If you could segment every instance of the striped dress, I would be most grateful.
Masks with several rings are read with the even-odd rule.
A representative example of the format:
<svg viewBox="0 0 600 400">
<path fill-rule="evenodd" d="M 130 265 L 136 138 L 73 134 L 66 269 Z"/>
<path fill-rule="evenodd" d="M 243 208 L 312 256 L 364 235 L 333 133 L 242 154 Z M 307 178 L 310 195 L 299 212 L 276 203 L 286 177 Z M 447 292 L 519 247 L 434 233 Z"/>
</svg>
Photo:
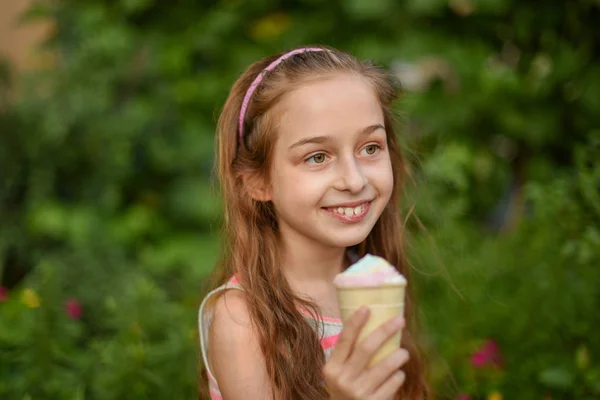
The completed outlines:
<svg viewBox="0 0 600 400">
<path fill-rule="evenodd" d="M 217 382 L 209 367 L 207 355 L 209 343 L 208 339 L 210 326 L 213 317 L 215 301 L 219 294 L 226 290 L 235 289 L 244 291 L 235 276 L 225 284 L 219 287 L 207 294 L 202 303 L 199 310 L 199 327 L 201 351 L 208 378 L 210 394 L 212 400 L 222 400 L 222 396 Z M 300 310 L 305 316 L 307 320 L 319 335 L 321 346 L 324 352 L 326 359 L 329 357 L 342 329 L 342 323 L 340 319 L 324 317 L 316 319 L 307 312 Z"/>
</svg>

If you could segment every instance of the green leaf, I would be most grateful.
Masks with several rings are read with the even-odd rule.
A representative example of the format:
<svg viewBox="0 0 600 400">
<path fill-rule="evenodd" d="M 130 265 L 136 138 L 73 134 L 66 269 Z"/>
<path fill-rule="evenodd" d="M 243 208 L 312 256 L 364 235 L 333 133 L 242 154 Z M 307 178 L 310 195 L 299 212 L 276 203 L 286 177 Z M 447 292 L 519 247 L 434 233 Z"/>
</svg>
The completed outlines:
<svg viewBox="0 0 600 400">
<path fill-rule="evenodd" d="M 557 367 L 553 368 L 550 368 L 543 371 L 539 374 L 539 382 L 551 388 L 565 390 L 571 388 L 574 382 L 574 376 L 570 371 L 563 367 Z"/>
</svg>

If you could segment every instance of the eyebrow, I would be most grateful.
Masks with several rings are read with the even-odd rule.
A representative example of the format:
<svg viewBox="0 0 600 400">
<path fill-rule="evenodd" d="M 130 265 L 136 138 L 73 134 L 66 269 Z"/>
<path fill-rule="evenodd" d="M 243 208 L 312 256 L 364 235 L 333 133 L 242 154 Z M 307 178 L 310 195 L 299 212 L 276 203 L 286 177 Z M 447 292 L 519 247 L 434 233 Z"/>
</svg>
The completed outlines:
<svg viewBox="0 0 600 400">
<path fill-rule="evenodd" d="M 289 147 L 290 150 L 308 144 L 322 144 L 332 140 L 332 136 L 317 136 L 313 137 L 310 137 L 302 139 L 296 142 Z M 359 136 L 363 136 L 368 135 L 375 131 L 379 129 L 385 130 L 385 127 L 381 124 L 376 124 L 367 127 L 362 130 L 359 134 Z"/>
</svg>

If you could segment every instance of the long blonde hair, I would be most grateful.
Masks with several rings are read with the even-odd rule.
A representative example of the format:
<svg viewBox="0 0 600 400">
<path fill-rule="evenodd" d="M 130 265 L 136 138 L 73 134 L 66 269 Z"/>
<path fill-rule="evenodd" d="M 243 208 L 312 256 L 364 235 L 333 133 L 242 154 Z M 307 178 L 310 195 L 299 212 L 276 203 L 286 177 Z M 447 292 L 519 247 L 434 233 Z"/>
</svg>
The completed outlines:
<svg viewBox="0 0 600 400">
<path fill-rule="evenodd" d="M 318 314 L 318 306 L 294 295 L 280 268 L 278 225 L 272 203 L 254 200 L 247 191 L 248 178 L 268 182 L 272 154 L 277 132 L 277 112 L 274 108 L 283 96 L 304 83 L 340 73 L 361 75 L 370 82 L 382 107 L 395 182 L 391 200 L 365 241 L 357 247 L 359 254 L 371 253 L 385 258 L 403 274 L 409 276 L 404 249 L 404 239 L 402 219 L 399 207 L 399 196 L 405 177 L 404 163 L 396 138 L 392 105 L 398 94 L 393 77 L 373 65 L 360 62 L 354 56 L 327 47 L 327 51 L 305 52 L 292 56 L 264 75 L 263 80 L 250 100 L 244 120 L 244 136 L 240 142 L 238 135 L 238 121 L 243 98 L 251 83 L 264 68 L 278 58 L 281 54 L 266 58 L 252 64 L 234 84 L 219 118 L 216 147 L 218 155 L 217 166 L 224 203 L 223 253 L 214 275 L 215 285 L 221 284 L 235 274 L 244 288 L 251 319 L 258 333 L 268 375 L 276 398 L 320 400 L 328 398 L 323 382 L 322 370 L 325 360 L 316 332 L 299 310 L 299 306 Z M 413 338 L 415 334 L 413 298 L 408 294 L 406 309 L 408 325 L 403 336 L 403 345 L 411 354 L 411 359 L 404 369 L 408 378 L 398 396 L 408 399 L 424 399 L 429 397 L 422 361 Z"/>
</svg>

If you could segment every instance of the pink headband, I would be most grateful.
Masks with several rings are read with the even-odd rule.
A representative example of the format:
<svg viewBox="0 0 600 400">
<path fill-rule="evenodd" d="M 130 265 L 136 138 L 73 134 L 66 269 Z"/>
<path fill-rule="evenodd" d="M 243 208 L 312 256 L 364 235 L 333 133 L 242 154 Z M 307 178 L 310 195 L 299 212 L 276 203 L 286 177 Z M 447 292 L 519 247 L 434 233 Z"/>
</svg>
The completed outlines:
<svg viewBox="0 0 600 400">
<path fill-rule="evenodd" d="M 306 52 L 319 52 L 325 50 L 321 48 L 299 48 L 286 53 L 277 59 L 267 66 L 264 70 L 259 73 L 250 86 L 246 92 L 242 104 L 240 112 L 239 121 L 239 139 L 241 144 L 243 137 L 243 124 L 248 105 L 251 98 L 257 87 L 261 82 L 265 73 L 265 72 L 273 70 L 277 66 L 283 61 L 292 56 L 299 53 Z"/>
</svg>

